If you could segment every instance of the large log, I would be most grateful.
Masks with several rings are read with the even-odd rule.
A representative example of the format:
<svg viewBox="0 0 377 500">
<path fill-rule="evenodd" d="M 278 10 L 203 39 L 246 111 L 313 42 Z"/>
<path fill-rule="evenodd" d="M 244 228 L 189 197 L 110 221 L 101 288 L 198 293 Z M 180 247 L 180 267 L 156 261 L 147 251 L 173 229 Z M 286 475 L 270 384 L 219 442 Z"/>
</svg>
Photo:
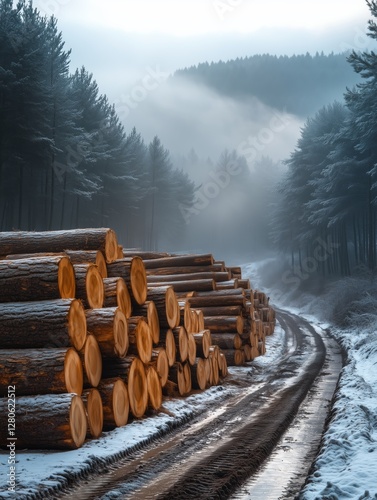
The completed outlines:
<svg viewBox="0 0 377 500">
<path fill-rule="evenodd" d="M 47 257 L 13 260 L 0 260 L 0 302 L 34 301 L 64 298 L 75 298 L 76 290 L 75 274 L 74 269 L 68 257 L 60 256 L 56 257 Z"/>
<path fill-rule="evenodd" d="M 181 363 L 186 361 L 188 357 L 188 336 L 186 331 L 184 327 L 180 326 L 173 329 L 172 330 L 175 340 L 175 342 L 177 346 L 177 358 Z"/>
<path fill-rule="evenodd" d="M 212 254 L 208 254 L 194 255 L 188 254 L 190 255 L 180 255 L 155 259 L 149 259 L 144 260 L 145 268 L 148 269 L 152 269 L 168 267 L 191 266 L 195 266 L 212 265 L 214 260 Z"/>
<path fill-rule="evenodd" d="M 223 306 L 201 307 L 200 309 L 204 316 L 237 316 L 242 314 L 243 310 L 242 306 L 238 305 L 233 305 L 229 306 Z"/>
<path fill-rule="evenodd" d="M 162 388 L 160 379 L 156 369 L 152 366 L 148 366 L 146 370 L 147 385 L 148 395 L 148 404 L 153 410 L 157 410 L 161 407 L 162 403 Z"/>
<path fill-rule="evenodd" d="M 87 437 L 97 438 L 101 435 L 103 428 L 103 408 L 102 399 L 100 394 L 98 390 L 93 388 L 86 391 L 82 394 L 82 399 L 86 408 L 88 425 Z"/>
<path fill-rule="evenodd" d="M 169 382 L 170 381 L 177 385 L 176 387 L 180 396 L 184 395 L 186 391 L 186 384 L 185 375 L 183 370 L 183 366 L 180 362 L 176 362 L 169 370 L 169 378 L 168 382 L 164 388 L 164 393 L 169 394 L 171 388 Z"/>
<path fill-rule="evenodd" d="M 146 273 L 143 261 L 140 257 L 134 256 L 136 257 L 125 259 L 120 259 L 112 263 L 107 265 L 108 277 L 122 277 L 130 287 L 131 295 L 132 299 L 139 305 L 144 304 L 147 298 L 147 282 Z"/>
<path fill-rule="evenodd" d="M 190 365 L 193 365 L 195 362 L 197 354 L 196 346 L 196 342 L 194 337 L 192 333 L 187 333 L 188 343 L 188 354 L 187 359 Z"/>
<path fill-rule="evenodd" d="M 169 369 L 169 364 L 168 359 L 165 348 L 157 348 L 159 347 L 153 349 L 150 363 L 147 365 L 152 366 L 156 369 L 159 376 L 162 387 L 165 386 L 168 379 Z"/>
<path fill-rule="evenodd" d="M 47 395 L 27 396 L 16 398 L 16 414 L 15 418 L 16 424 L 15 435 L 17 439 L 15 443 L 17 449 L 76 449 L 82 446 L 86 437 L 87 427 L 87 419 L 84 404 L 80 396 L 73 394 L 51 394 Z M 4 448 L 13 441 L 5 440 L 8 435 L 8 423 L 6 418 L 8 407 L 8 399 L 2 398 L 0 402 L 0 445 Z"/>
<path fill-rule="evenodd" d="M 74 267 L 76 279 L 76 297 L 83 301 L 85 308 L 97 309 L 103 307 L 104 301 L 104 289 L 103 280 L 99 271 L 95 264 L 75 264 Z"/>
<path fill-rule="evenodd" d="M 108 263 L 116 260 L 117 256 L 118 246 L 116 234 L 113 230 L 106 228 L 94 228 L 92 229 L 80 229 L 57 231 L 31 232 L 18 231 L 12 232 L 4 232 L 0 233 L 0 255 L 46 252 L 62 252 L 66 250 L 101 250 L 105 256 Z"/>
<path fill-rule="evenodd" d="M 192 308 L 210 307 L 225 306 L 232 306 L 237 305 L 244 306 L 245 302 L 245 297 L 242 295 L 221 295 L 215 291 L 205 296 L 200 296 L 188 297 L 186 300 L 188 301 Z"/>
<path fill-rule="evenodd" d="M 147 283 L 156 283 L 182 281 L 214 280 L 216 282 L 229 281 L 229 272 L 194 272 L 192 273 L 179 273 L 167 275 L 147 275 Z"/>
<path fill-rule="evenodd" d="M 150 300 L 145 302 L 145 304 L 136 306 L 134 308 L 134 316 L 141 316 L 145 318 L 149 326 L 152 337 L 153 342 L 156 346 L 159 342 L 160 338 L 160 325 L 158 312 L 155 303 Z"/>
<path fill-rule="evenodd" d="M 103 409 L 103 426 L 104 430 L 111 430 L 117 427 L 126 425 L 129 415 L 129 401 L 128 392 L 125 382 L 120 378 L 113 378 L 111 379 L 103 379 L 98 387 L 102 399 Z"/>
<path fill-rule="evenodd" d="M 226 271 L 223 265 L 219 264 L 213 264 L 215 265 L 199 266 L 189 266 L 167 267 L 148 269 L 146 269 L 147 276 L 155 276 L 186 274 L 201 272 L 211 272 L 215 273 L 222 272 Z"/>
<path fill-rule="evenodd" d="M 209 330 L 202 330 L 201 332 L 192 334 L 196 344 L 196 349 L 197 355 L 201 357 L 208 358 L 209 354 L 209 349 L 212 344 L 213 346 L 212 338 L 211 334 Z"/>
<path fill-rule="evenodd" d="M 172 286 L 175 292 L 180 292 L 203 291 L 210 291 L 216 289 L 216 284 L 215 280 L 211 279 L 204 279 L 200 280 L 191 280 L 181 281 L 159 282 L 148 282 L 148 287 L 149 291 L 152 287 L 168 286 Z"/>
<path fill-rule="evenodd" d="M 178 302 L 173 286 L 160 286 L 162 287 L 148 288 L 148 300 L 153 301 L 157 310 L 159 320 L 160 328 L 164 329 L 169 328 L 173 328 L 179 325 L 180 319 L 180 311 Z"/>
<path fill-rule="evenodd" d="M 127 319 L 119 308 L 104 308 L 102 309 L 94 309 L 85 311 L 87 323 L 88 332 L 94 335 L 99 345 L 103 357 L 124 357 L 128 350 L 129 344 Z"/>
<path fill-rule="evenodd" d="M 242 316 L 215 316 L 211 317 L 208 316 L 204 317 L 205 329 L 209 329 L 211 333 L 222 333 L 220 332 L 229 333 L 235 333 L 242 334 L 244 327 L 244 320 Z"/>
<path fill-rule="evenodd" d="M 223 350 L 222 353 L 224 354 L 227 364 L 227 366 L 240 366 L 244 364 L 245 360 L 245 355 L 243 349 L 229 349 L 227 350 Z"/>
<path fill-rule="evenodd" d="M 104 255 L 101 251 L 97 250 L 90 251 L 76 250 L 66 250 L 65 252 L 68 256 L 73 264 L 83 264 L 88 263 L 96 265 L 100 274 L 103 279 L 107 278 L 107 273 L 106 260 Z"/>
<path fill-rule="evenodd" d="M 57 299 L 57 300 L 34 302 L 19 302 L 0 304 L 0 348 L 29 348 L 62 347 L 73 345 L 78 351 L 82 348 L 86 340 L 87 328 L 84 309 L 80 301 L 73 299 Z"/>
<path fill-rule="evenodd" d="M 74 348 L 57 348 L 55 349 L 16 349 L 12 350 L 8 349 L 0 350 L 0 397 L 4 397 L 7 394 L 9 385 L 16 387 L 17 397 L 26 395 L 45 394 L 74 393 L 81 395 L 83 388 L 83 370 L 80 358 Z"/>
<path fill-rule="evenodd" d="M 78 353 L 80 357 L 82 364 L 84 372 L 84 386 L 86 387 L 90 386 L 93 387 L 97 387 L 101 379 L 102 373 L 102 357 L 100 349 L 97 341 L 94 335 L 88 335 L 84 347 Z M 68 391 L 71 392 L 77 392 L 75 391 Z"/>
<path fill-rule="evenodd" d="M 218 334 L 214 333 L 211 333 L 211 337 L 213 345 L 218 345 L 222 349 L 242 349 L 242 339 L 238 333 L 222 333 Z"/>
<path fill-rule="evenodd" d="M 195 363 L 191 367 L 191 371 L 192 387 L 195 389 L 205 390 L 207 384 L 207 380 L 205 364 L 205 360 L 201 358 L 196 358 Z"/>
<path fill-rule="evenodd" d="M 185 390 L 184 394 L 187 394 L 191 392 L 192 388 L 191 366 L 189 363 L 190 362 L 187 362 L 183 364 L 183 371 L 185 383 Z"/>
<path fill-rule="evenodd" d="M 145 259 L 152 259 L 169 257 L 171 255 L 170 254 L 163 252 L 153 252 L 145 251 L 138 249 L 128 249 L 128 248 L 122 250 L 123 258 L 128 258 L 136 256 L 142 257 L 140 258 Z"/>
<path fill-rule="evenodd" d="M 119 277 L 113 278 L 106 278 L 103 280 L 104 290 L 104 308 L 113 307 L 119 307 L 124 314 L 126 318 L 130 317 L 132 313 L 132 307 L 131 298 L 126 284 L 123 278 Z"/>
<path fill-rule="evenodd" d="M 162 331 L 161 330 L 159 347 L 163 347 L 165 349 L 168 360 L 169 367 L 173 366 L 176 361 L 176 351 L 177 351 L 175 339 L 173 333 L 171 329 L 167 329 Z"/>
<path fill-rule="evenodd" d="M 152 355 L 152 350 L 153 344 L 152 337 L 149 326 L 143 317 L 139 316 L 135 317 L 133 316 L 127 320 L 128 328 L 129 343 L 129 347 L 128 351 L 130 355 L 138 355 L 142 362 L 146 364 L 150 362 Z"/>
</svg>

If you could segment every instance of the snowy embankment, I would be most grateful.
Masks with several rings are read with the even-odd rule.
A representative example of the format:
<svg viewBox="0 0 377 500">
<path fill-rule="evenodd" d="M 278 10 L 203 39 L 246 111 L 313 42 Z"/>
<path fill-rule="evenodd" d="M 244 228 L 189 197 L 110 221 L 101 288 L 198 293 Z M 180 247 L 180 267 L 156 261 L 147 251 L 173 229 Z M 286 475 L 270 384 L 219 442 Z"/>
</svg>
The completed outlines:
<svg viewBox="0 0 377 500">
<path fill-rule="evenodd" d="M 272 304 L 292 312 L 323 328 L 328 328 L 346 353 L 345 365 L 342 370 L 328 427 L 324 434 L 320 452 L 299 500 L 377 499 L 377 314 L 375 323 L 363 328 L 341 329 L 324 323 L 320 315 L 312 315 L 316 304 L 312 297 L 305 306 L 298 308 L 290 306 L 280 293 L 276 298 L 273 290 L 267 291 L 270 295 Z M 250 278 L 254 286 L 259 287 L 258 265 L 243 265 L 243 275 Z M 318 311 L 322 308 L 319 298 L 317 301 Z"/>
</svg>

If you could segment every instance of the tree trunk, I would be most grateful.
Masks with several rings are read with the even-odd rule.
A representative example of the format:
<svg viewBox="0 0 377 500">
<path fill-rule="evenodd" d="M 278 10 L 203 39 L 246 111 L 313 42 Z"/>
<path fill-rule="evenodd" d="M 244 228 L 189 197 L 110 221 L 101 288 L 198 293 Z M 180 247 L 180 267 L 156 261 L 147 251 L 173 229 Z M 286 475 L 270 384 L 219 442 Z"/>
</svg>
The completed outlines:
<svg viewBox="0 0 377 500">
<path fill-rule="evenodd" d="M 175 384 L 178 390 L 179 395 L 182 396 L 185 394 L 186 390 L 186 383 L 183 369 L 183 365 L 179 362 L 176 362 L 169 370 L 169 380 Z M 170 388 L 169 382 L 165 386 L 167 389 L 168 392 Z"/>
<path fill-rule="evenodd" d="M 169 328 L 173 328 L 179 325 L 180 319 L 180 311 L 177 299 L 173 287 L 169 286 L 160 286 L 162 287 L 148 288 L 148 299 L 154 302 L 157 312 L 159 320 L 160 328 L 164 329 Z"/>
<path fill-rule="evenodd" d="M 201 357 L 208 358 L 209 354 L 209 349 L 212 344 L 213 346 L 212 338 L 211 334 L 209 330 L 202 330 L 201 332 L 192 334 L 196 344 L 196 349 L 197 355 Z"/>
<path fill-rule="evenodd" d="M 188 343 L 188 356 L 187 358 L 190 365 L 193 365 L 195 362 L 197 354 L 196 346 L 196 342 L 194 337 L 192 333 L 187 333 Z"/>
<path fill-rule="evenodd" d="M 190 255 L 182 255 L 160 258 L 156 259 L 144 260 L 145 268 L 148 269 L 152 269 L 168 267 L 193 266 L 203 266 L 207 265 L 211 266 L 214 260 L 212 254 L 194 255 L 188 254 Z"/>
<path fill-rule="evenodd" d="M 113 278 L 107 278 L 103 279 L 104 289 L 104 308 L 115 307 L 119 307 L 127 319 L 131 316 L 132 312 L 132 307 L 131 298 L 125 282 L 123 278 L 119 277 Z"/>
<path fill-rule="evenodd" d="M 216 333 L 235 333 L 242 334 L 244 327 L 244 320 L 242 316 L 220 316 L 208 317 L 208 316 L 204 318 L 205 325 L 205 329 L 209 329 L 211 332 L 211 334 Z"/>
<path fill-rule="evenodd" d="M 87 414 L 88 428 L 86 437 L 98 438 L 101 434 L 103 429 L 103 407 L 101 395 L 97 389 L 93 388 L 83 392 L 82 399 L 86 408 Z"/>
<path fill-rule="evenodd" d="M 161 385 L 163 387 L 165 386 L 168 379 L 169 369 L 169 364 L 168 359 L 165 348 L 153 348 L 152 355 L 150 363 L 148 363 L 148 366 L 153 366 L 156 370 L 158 374 L 160 379 Z"/>
<path fill-rule="evenodd" d="M 0 302 L 10 302 L 31 301 L 46 300 L 63 298 L 75 298 L 76 291 L 75 274 L 74 269 L 68 257 L 59 256 L 57 257 L 47 257 L 13 260 L 0 260 L 0 278 L 1 282 L 0 295 Z"/>
<path fill-rule="evenodd" d="M 107 265 L 108 277 L 122 277 L 126 283 L 130 285 L 131 297 L 136 303 L 140 305 L 144 304 L 147 298 L 147 280 L 146 273 L 143 261 L 139 256 L 127 259 L 121 259 Z"/>
<path fill-rule="evenodd" d="M 177 351 L 175 339 L 173 333 L 171 329 L 167 329 L 162 331 L 161 330 L 159 347 L 163 347 L 165 349 L 168 360 L 169 367 L 173 366 L 176 361 L 176 351 Z"/>
<path fill-rule="evenodd" d="M 201 280 L 194 280 L 178 281 L 162 282 L 158 282 L 152 283 L 148 281 L 148 290 L 154 287 L 167 286 L 172 286 L 175 292 L 180 292 L 203 291 L 210 291 L 216 289 L 216 282 L 212 279 L 205 279 Z"/>
<path fill-rule="evenodd" d="M 152 366 L 148 366 L 146 370 L 147 385 L 148 395 L 148 404 L 152 409 L 157 410 L 161 407 L 162 403 L 162 388 L 159 376 L 156 369 Z"/>
<path fill-rule="evenodd" d="M 84 347 L 79 352 L 79 354 L 83 368 L 84 378 L 84 385 L 86 388 L 90 387 L 97 387 L 100 382 L 102 374 L 102 357 L 100 349 L 97 341 L 94 335 L 88 335 Z M 68 391 L 71 392 L 77 392 L 75 391 Z"/>
<path fill-rule="evenodd" d="M 104 430 L 109 430 L 126 425 L 129 417 L 129 401 L 128 392 L 125 382 L 120 378 L 113 378 L 111 379 L 103 379 L 98 387 L 98 389 L 102 398 L 103 408 L 103 426 Z"/>
<path fill-rule="evenodd" d="M 119 308 L 105 308 L 101 309 L 86 310 L 87 325 L 88 332 L 94 335 L 99 345 L 103 357 L 111 358 L 118 357 L 124 357 L 128 350 L 129 344 L 127 320 L 122 312 Z"/>
<path fill-rule="evenodd" d="M 151 283 L 159 283 L 163 284 L 164 282 L 189 281 L 195 280 L 193 281 L 213 280 L 216 282 L 229 281 L 229 276 L 228 272 L 195 272 L 191 273 L 179 273 L 167 275 L 148 275 L 147 278 L 148 285 Z M 171 283 L 173 286 L 175 284 Z"/>
<path fill-rule="evenodd" d="M 207 378 L 206 374 L 205 361 L 201 358 L 196 358 L 195 363 L 191 367 L 191 371 L 192 387 L 195 389 L 205 390 L 207 383 Z"/>
<path fill-rule="evenodd" d="M 137 249 L 128 249 L 128 248 L 122 250 L 123 257 L 121 258 L 129 258 L 131 257 L 138 256 L 144 260 L 162 258 L 168 257 L 172 256 L 167 253 L 163 252 L 155 252 L 145 251 Z"/>
<path fill-rule="evenodd" d="M 16 349 L 12 350 L 8 349 L 0 350 L 0 397 L 4 397 L 8 391 L 8 386 L 12 385 L 16 387 L 17 396 L 44 394 L 75 393 L 81 396 L 83 388 L 83 370 L 79 356 L 74 348 L 58 348 L 56 349 Z"/>
<path fill-rule="evenodd" d="M 227 365 L 228 366 L 239 366 L 243 365 L 245 361 L 244 354 L 243 350 L 239 349 L 235 350 L 236 349 L 227 349 L 229 350 L 224 350 L 222 351 L 226 359 Z"/>
<path fill-rule="evenodd" d="M 19 302 L 0 304 L 0 323 L 1 327 L 0 340 L 0 349 L 12 348 L 30 348 L 63 347 L 72 345 L 79 350 L 83 347 L 87 337 L 85 313 L 79 300 L 59 299 L 50 301 L 30 302 Z"/>
<path fill-rule="evenodd" d="M 0 233 L 0 255 L 4 256 L 9 254 L 47 252 L 63 252 L 66 250 L 99 250 L 103 252 L 107 262 L 113 262 L 117 257 L 117 237 L 113 230 L 105 228 L 97 228 L 93 229 L 79 229 L 58 231 L 30 232 L 17 231 L 13 232 L 4 232 Z"/>
<path fill-rule="evenodd" d="M 184 327 L 180 326 L 182 327 L 177 327 L 172 330 L 177 348 L 177 359 L 182 363 L 186 361 L 188 357 L 188 338 L 187 333 Z"/>
<path fill-rule="evenodd" d="M 103 280 L 96 265 L 92 264 L 75 264 L 74 267 L 76 279 L 76 297 L 82 300 L 85 308 L 96 309 L 102 308 L 104 303 L 104 289 Z"/>
<path fill-rule="evenodd" d="M 223 351 L 222 353 L 221 351 L 218 362 L 219 366 L 220 374 L 222 377 L 226 377 L 228 374 L 227 361 Z"/>
<path fill-rule="evenodd" d="M 152 301 L 148 301 L 141 306 L 136 306 L 134 309 L 134 316 L 141 316 L 145 318 L 149 326 L 152 337 L 153 342 L 156 346 L 160 340 L 160 328 L 159 317 L 157 309 L 155 303 Z"/>
<path fill-rule="evenodd" d="M 153 344 L 150 329 L 143 317 L 139 316 L 135 316 L 128 319 L 127 321 L 128 325 L 129 347 L 128 351 L 130 355 L 137 355 L 145 365 L 151 361 Z"/>
<path fill-rule="evenodd" d="M 203 272 L 205 273 L 210 272 L 216 273 L 221 272 L 226 272 L 224 266 L 217 264 L 212 265 L 204 266 L 186 266 L 168 267 L 146 268 L 147 276 L 157 276 L 170 275 L 187 274 Z"/>
<path fill-rule="evenodd" d="M 106 260 L 103 253 L 99 250 L 95 251 L 96 250 L 90 251 L 85 251 L 75 250 L 77 251 L 69 250 L 64 251 L 68 256 L 73 264 L 93 264 L 97 265 L 99 273 L 103 279 L 107 278 L 107 271 Z"/>
<path fill-rule="evenodd" d="M 233 306 L 237 305 L 244 306 L 246 298 L 242 295 L 221 295 L 216 292 L 212 292 L 210 295 L 204 296 L 198 296 L 186 298 L 192 308 L 210 307 L 225 306 Z"/>
<path fill-rule="evenodd" d="M 16 426 L 15 435 L 17 439 L 15 443 L 17 449 L 76 449 L 81 447 L 85 440 L 87 429 L 87 419 L 84 404 L 80 396 L 72 394 L 50 394 L 46 395 L 26 396 L 16 399 Z M 6 419 L 8 400 L 0 400 L 0 425 L 1 447 L 4 448 L 12 442 L 4 438 L 9 434 Z"/>
<path fill-rule="evenodd" d="M 192 388 L 191 366 L 188 362 L 187 362 L 183 364 L 183 371 L 185 383 L 185 394 L 187 394 L 191 392 Z"/>
<path fill-rule="evenodd" d="M 237 305 L 233 306 L 223 306 L 203 307 L 200 308 L 204 316 L 237 316 L 242 314 L 243 310 L 242 306 Z"/>
<path fill-rule="evenodd" d="M 214 333 L 211 333 L 211 337 L 213 345 L 218 345 L 222 349 L 242 349 L 242 340 L 239 334 L 235 333 L 222 333 L 218 334 Z"/>
</svg>

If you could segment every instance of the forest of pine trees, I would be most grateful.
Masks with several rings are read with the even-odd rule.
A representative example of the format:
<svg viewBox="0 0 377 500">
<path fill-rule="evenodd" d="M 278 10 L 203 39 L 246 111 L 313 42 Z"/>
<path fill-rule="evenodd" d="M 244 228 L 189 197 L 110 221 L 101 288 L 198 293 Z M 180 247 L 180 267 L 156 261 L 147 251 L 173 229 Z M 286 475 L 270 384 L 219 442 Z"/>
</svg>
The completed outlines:
<svg viewBox="0 0 377 500">
<path fill-rule="evenodd" d="M 186 174 L 174 168 L 167 152 L 157 136 L 148 146 L 134 129 L 127 135 L 113 107 L 101 93 L 94 78 L 84 67 L 70 74 L 70 51 L 65 50 L 62 34 L 57 30 L 57 19 L 44 17 L 27 1 L 0 0 L 0 230 L 43 230 L 91 226 L 113 226 L 125 244 L 153 248 L 164 238 L 178 238 L 184 224 L 178 205 L 182 200 L 189 205 L 193 200 L 194 185 Z"/>
<path fill-rule="evenodd" d="M 280 249 L 290 254 L 293 268 L 301 270 L 305 261 L 323 275 L 346 276 L 358 270 L 365 269 L 375 272 L 377 261 L 376 248 L 377 240 L 377 53 L 358 53 L 354 52 L 347 58 L 355 72 L 363 78 L 355 88 L 346 90 L 344 104 L 335 102 L 322 108 L 312 117 L 307 120 L 295 150 L 286 162 L 288 170 L 279 187 L 280 198 L 275 207 L 273 236 Z M 369 20 L 368 36 L 377 40 L 377 24 Z M 320 244 L 328 249 L 327 258 L 315 258 Z M 368 2 L 373 18 L 377 18 L 377 1 Z"/>
</svg>

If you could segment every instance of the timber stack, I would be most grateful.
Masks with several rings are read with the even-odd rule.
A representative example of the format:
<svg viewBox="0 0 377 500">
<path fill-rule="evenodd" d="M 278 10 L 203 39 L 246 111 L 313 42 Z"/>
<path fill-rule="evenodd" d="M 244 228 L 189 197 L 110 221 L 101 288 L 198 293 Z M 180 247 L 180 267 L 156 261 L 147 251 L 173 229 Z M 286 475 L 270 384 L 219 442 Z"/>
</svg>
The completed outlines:
<svg viewBox="0 0 377 500">
<path fill-rule="evenodd" d="M 5 420 L 8 389 L 13 386 L 16 394 L 16 428 L 17 446 L 23 448 L 54 449 L 77 449 L 89 438 L 99 438 L 103 432 L 125 425 L 132 418 L 139 418 L 160 408 L 164 397 L 184 396 L 195 390 L 203 390 L 220 382 L 227 374 L 229 365 L 241 365 L 265 352 L 265 336 L 273 333 L 275 322 L 274 312 L 263 293 L 251 290 L 248 280 L 242 280 L 240 268 L 227 268 L 223 262 L 216 262 L 211 254 L 199 255 L 175 255 L 124 249 L 118 244 L 115 232 L 107 228 L 60 231 L 0 233 L 0 415 L 1 448 L 6 446 L 7 429 Z"/>
</svg>

